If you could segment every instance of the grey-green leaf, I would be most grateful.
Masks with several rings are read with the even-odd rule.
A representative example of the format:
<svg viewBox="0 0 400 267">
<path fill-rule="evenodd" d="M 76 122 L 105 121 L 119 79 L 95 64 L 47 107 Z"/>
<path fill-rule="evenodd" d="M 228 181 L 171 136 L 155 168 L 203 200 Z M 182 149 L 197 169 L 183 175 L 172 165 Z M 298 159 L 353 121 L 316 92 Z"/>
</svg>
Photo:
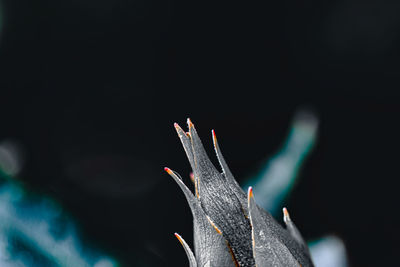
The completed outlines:
<svg viewBox="0 0 400 267">
<path fill-rule="evenodd" d="M 252 193 L 252 189 L 250 187 L 248 195 L 249 196 L 248 205 L 249 212 L 252 225 L 253 251 L 257 267 L 258 266 L 290 267 L 294 266 L 298 267 L 300 265 L 293 256 L 290 252 L 280 241 L 274 234 L 272 230 L 264 221 L 254 200 Z"/>
<path fill-rule="evenodd" d="M 251 238 L 251 228 L 249 220 L 246 217 L 240 201 L 227 180 L 214 166 L 211 162 L 206 153 L 200 139 L 194 126 L 189 120 L 189 134 L 192 146 L 193 162 L 193 171 L 198 186 L 199 198 L 203 209 L 221 231 L 228 242 L 240 267 L 253 266 L 255 263 L 252 255 Z"/>
<path fill-rule="evenodd" d="M 248 216 L 247 207 L 247 198 L 246 193 L 245 193 L 237 182 L 230 170 L 222 154 L 219 144 L 217 140 L 216 135 L 214 130 L 212 130 L 212 132 L 214 147 L 216 154 L 224 175 L 228 184 L 240 202 L 242 206 L 242 208 L 246 216 Z"/>
<path fill-rule="evenodd" d="M 256 205 L 251 188 L 249 188 L 248 197 L 248 207 L 252 228 L 253 251 L 257 267 L 258 266 L 290 267 L 295 266 L 312 267 L 313 265 L 306 251 L 304 251 L 296 241 L 292 238 L 288 232 L 284 229 L 273 219 L 271 215 L 260 208 Z"/>
<path fill-rule="evenodd" d="M 289 233 L 293 238 L 302 248 L 307 254 L 307 255 L 311 257 L 309 249 L 300 232 L 296 226 L 291 219 L 289 213 L 286 208 L 283 208 L 284 219 L 285 225 L 286 223 L 286 228 Z"/>
<path fill-rule="evenodd" d="M 218 233 L 210 223 L 201 207 L 199 200 L 191 192 L 175 172 L 167 168 L 165 169 L 177 183 L 183 192 L 192 211 L 194 228 L 194 249 L 198 266 L 220 266 L 233 267 L 235 266 L 233 258 L 224 237 Z"/>
<path fill-rule="evenodd" d="M 189 260 L 190 267 L 197 267 L 197 263 L 193 253 L 192 251 L 186 242 L 179 234 L 175 233 L 175 235 L 182 245 L 186 253 Z"/>
<path fill-rule="evenodd" d="M 175 127 L 180 138 L 193 171 L 196 196 L 194 196 L 177 175 L 173 176 L 183 190 L 191 208 L 194 218 L 194 234 L 196 259 L 198 266 L 236 266 L 244 267 L 249 266 L 253 267 L 274 266 L 298 266 L 309 267 L 313 266 L 308 249 L 294 225 L 288 223 L 288 230 L 284 229 L 268 212 L 257 206 L 251 194 L 247 196 L 237 183 L 228 167 L 219 147 L 214 131 L 213 132 L 214 147 L 222 169 L 222 173 L 216 169 L 208 157 L 196 130 L 192 122 L 188 119 L 189 132 L 185 132 L 175 123 Z M 233 253 L 233 258 L 228 260 L 229 251 Z M 218 258 L 223 258 L 218 263 Z M 224 242 L 228 245 L 220 245 Z"/>
</svg>

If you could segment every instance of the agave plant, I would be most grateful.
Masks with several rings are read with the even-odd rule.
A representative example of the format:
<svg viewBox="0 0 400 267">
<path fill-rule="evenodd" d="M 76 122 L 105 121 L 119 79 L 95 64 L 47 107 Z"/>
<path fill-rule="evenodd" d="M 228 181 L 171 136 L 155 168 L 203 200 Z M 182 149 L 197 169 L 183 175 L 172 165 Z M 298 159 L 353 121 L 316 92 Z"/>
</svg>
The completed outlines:
<svg viewBox="0 0 400 267">
<path fill-rule="evenodd" d="M 222 173 L 214 166 L 207 155 L 195 128 L 192 122 L 188 119 L 189 132 L 185 132 L 179 125 L 175 123 L 175 128 L 182 143 L 193 172 L 194 193 L 188 188 L 177 173 L 168 168 L 164 168 L 179 185 L 185 196 L 193 214 L 194 234 L 194 254 L 181 235 L 175 234 L 184 247 L 191 267 L 204 266 L 291 266 L 313 266 L 308 248 L 300 233 L 290 218 L 288 212 L 284 208 L 284 221 L 286 225 L 286 229 L 281 226 L 271 215 L 256 204 L 251 186 L 246 194 L 239 186 L 228 167 L 221 153 L 214 130 L 212 134 L 215 151 L 222 170 Z"/>
</svg>

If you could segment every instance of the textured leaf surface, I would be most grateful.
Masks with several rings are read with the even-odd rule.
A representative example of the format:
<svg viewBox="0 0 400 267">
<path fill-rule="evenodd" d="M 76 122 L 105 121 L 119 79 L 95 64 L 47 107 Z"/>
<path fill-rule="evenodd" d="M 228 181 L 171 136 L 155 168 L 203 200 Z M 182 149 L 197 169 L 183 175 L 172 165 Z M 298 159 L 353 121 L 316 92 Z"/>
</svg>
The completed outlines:
<svg viewBox="0 0 400 267">
<path fill-rule="evenodd" d="M 216 169 L 207 155 L 193 123 L 188 119 L 189 132 L 184 132 L 178 124 L 174 124 L 192 168 L 195 187 L 195 195 L 191 192 L 176 174 L 171 171 L 172 175 L 184 192 L 192 211 L 194 219 L 194 234 L 196 259 L 198 266 L 232 266 L 237 265 L 241 267 L 250 266 L 301 266 L 306 267 L 313 266 L 306 246 L 299 232 L 292 222 L 285 220 L 288 230 L 284 229 L 268 212 L 257 206 L 251 194 L 246 195 L 234 178 L 222 154 L 214 131 L 212 131 L 215 151 L 222 169 L 222 173 Z M 233 258 L 231 256 L 229 252 L 233 253 Z"/>
<path fill-rule="evenodd" d="M 189 135 L 191 143 L 191 152 L 187 152 L 188 158 L 193 154 L 193 160 L 192 167 L 202 208 L 220 230 L 228 242 L 239 265 L 240 266 L 254 266 L 254 259 L 252 255 L 251 238 L 251 226 L 243 211 L 242 205 L 225 176 L 218 171 L 211 162 L 206 153 L 200 139 L 194 126 L 189 119 L 188 123 L 189 127 Z M 190 148 L 185 148 L 185 151 L 189 150 Z"/>
<path fill-rule="evenodd" d="M 205 266 L 209 263 L 209 266 L 219 266 L 234 267 L 235 265 L 231 254 L 224 237 L 218 233 L 210 223 L 201 207 L 199 200 L 196 198 L 179 177 L 176 173 L 166 168 L 166 170 L 177 183 L 182 190 L 186 198 L 192 212 L 194 228 L 194 244 L 197 266 Z"/>
<path fill-rule="evenodd" d="M 246 216 L 248 216 L 247 207 L 247 198 L 246 193 L 245 193 L 237 182 L 230 170 L 222 154 L 219 144 L 217 140 L 216 135 L 214 130 L 212 130 L 213 139 L 214 147 L 217 157 L 223 172 L 222 174 L 225 176 L 226 180 L 232 191 L 233 191 L 240 202 L 243 210 Z"/>
<path fill-rule="evenodd" d="M 293 238 L 301 247 L 307 254 L 309 256 L 310 256 L 310 252 L 308 247 L 302 236 L 300 232 L 296 226 L 291 219 L 289 214 L 286 208 L 283 208 L 284 219 L 285 225 L 286 223 L 286 228 L 289 233 Z"/>
<path fill-rule="evenodd" d="M 275 221 L 271 215 L 256 205 L 252 192 L 250 187 L 248 197 L 248 203 L 250 218 L 252 225 L 252 234 L 255 260 L 257 266 L 285 266 L 289 267 L 294 266 L 299 266 L 308 267 L 313 265 L 306 251 L 304 251 L 300 245 L 290 236 L 289 232 L 284 229 Z"/>
<path fill-rule="evenodd" d="M 175 235 L 182 245 L 186 253 L 189 260 L 190 267 L 197 267 L 197 263 L 193 253 L 192 251 L 186 242 L 179 234 L 175 233 Z"/>
</svg>

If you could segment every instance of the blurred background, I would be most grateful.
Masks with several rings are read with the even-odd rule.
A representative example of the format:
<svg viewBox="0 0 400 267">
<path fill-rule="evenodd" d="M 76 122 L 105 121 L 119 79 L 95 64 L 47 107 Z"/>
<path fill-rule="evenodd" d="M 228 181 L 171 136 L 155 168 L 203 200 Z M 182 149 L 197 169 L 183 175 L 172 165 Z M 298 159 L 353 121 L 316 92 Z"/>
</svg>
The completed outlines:
<svg viewBox="0 0 400 267">
<path fill-rule="evenodd" d="M 292 192 L 282 203 L 289 208 L 292 218 L 308 241 L 332 234 L 344 241 L 350 266 L 397 266 L 400 234 L 398 207 L 398 162 L 400 155 L 399 101 L 400 71 L 400 3 L 392 0 L 305 1 L 219 2 L 96 0 L 60 0 L 56 1 L 0 0 L 0 141 L 4 154 L 0 161 L 9 182 L 22 184 L 26 191 L 53 199 L 75 222 L 84 247 L 94 247 L 99 253 L 117 261 L 123 266 L 187 266 L 187 257 L 172 233 L 179 232 L 191 245 L 192 217 L 183 195 L 162 167 L 169 166 L 188 180 L 190 168 L 173 126 L 175 121 L 184 126 L 187 116 L 193 120 L 207 150 L 213 156 L 210 130 L 215 128 L 224 156 L 240 184 L 260 170 L 267 160 L 278 152 L 286 140 L 296 111 L 303 108 L 313 112 L 320 122 L 313 149 L 303 164 Z"/>
</svg>

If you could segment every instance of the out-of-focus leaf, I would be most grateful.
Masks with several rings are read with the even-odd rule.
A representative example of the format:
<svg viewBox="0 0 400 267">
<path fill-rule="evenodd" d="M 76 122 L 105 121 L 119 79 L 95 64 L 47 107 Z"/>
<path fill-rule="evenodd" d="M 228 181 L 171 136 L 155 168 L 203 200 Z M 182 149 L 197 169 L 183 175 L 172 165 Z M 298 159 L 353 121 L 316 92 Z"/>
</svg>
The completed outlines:
<svg viewBox="0 0 400 267">
<path fill-rule="evenodd" d="M 330 235 L 309 243 L 310 250 L 312 258 L 314 262 L 316 267 L 348 267 L 349 265 L 347 257 L 346 248 L 342 240 L 336 236 Z"/>
<path fill-rule="evenodd" d="M 263 209 L 267 210 L 276 217 L 279 215 L 284 198 L 289 194 L 296 180 L 300 168 L 312 149 L 315 143 L 317 135 L 318 121 L 315 115 L 309 112 L 304 111 L 300 111 L 296 113 L 291 126 L 290 132 L 281 150 L 274 156 L 265 163 L 260 172 L 253 177 L 247 180 L 242 188 L 246 190 L 249 186 L 253 186 L 254 193 L 258 199 L 258 203 Z"/>
<path fill-rule="evenodd" d="M 67 216 L 60 206 L 50 198 L 37 195 L 24 189 L 22 185 L 0 170 L 0 266 L 10 267 L 23 266 L 95 266 L 108 267 L 117 266 L 118 264 L 115 260 L 94 249 L 83 245 L 72 219 Z"/>
</svg>

